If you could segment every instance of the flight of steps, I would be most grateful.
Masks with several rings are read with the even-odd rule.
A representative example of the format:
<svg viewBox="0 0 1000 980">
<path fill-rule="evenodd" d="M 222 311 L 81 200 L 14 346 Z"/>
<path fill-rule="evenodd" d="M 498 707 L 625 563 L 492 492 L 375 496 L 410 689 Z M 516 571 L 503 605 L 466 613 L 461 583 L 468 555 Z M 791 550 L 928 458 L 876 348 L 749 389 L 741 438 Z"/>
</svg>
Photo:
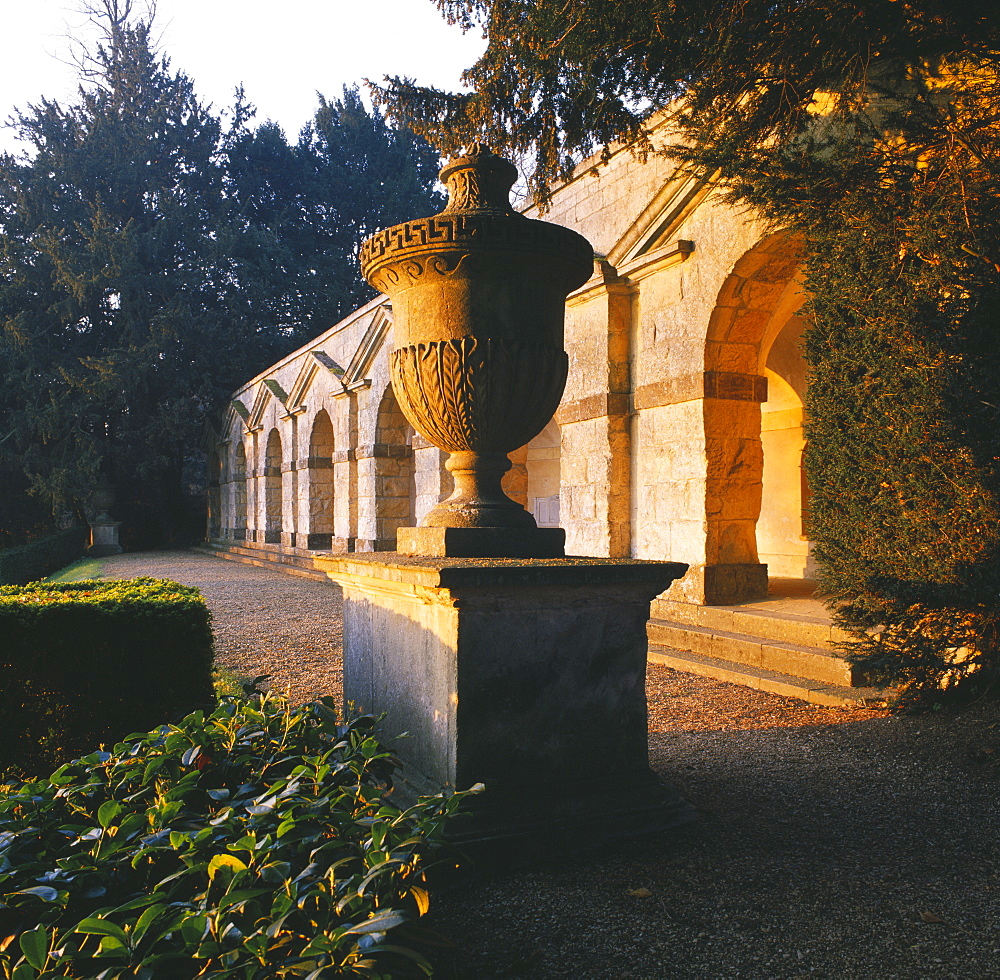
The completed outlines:
<svg viewBox="0 0 1000 980">
<path fill-rule="evenodd" d="M 832 645 L 848 636 L 832 624 L 823 606 L 804 591 L 801 595 L 774 595 L 766 601 L 730 606 L 702 606 L 666 600 L 654 600 L 647 629 L 649 640 L 649 662 L 827 706 L 879 705 L 885 702 L 887 691 L 867 686 L 859 670 L 835 654 Z"/>
<path fill-rule="evenodd" d="M 250 564 L 320 581 L 330 581 L 324 573 L 313 566 L 313 555 L 309 553 L 297 553 L 283 550 L 276 546 L 260 546 L 248 547 L 233 543 L 223 544 L 211 541 L 197 546 L 193 550 L 225 559 Z"/>
</svg>

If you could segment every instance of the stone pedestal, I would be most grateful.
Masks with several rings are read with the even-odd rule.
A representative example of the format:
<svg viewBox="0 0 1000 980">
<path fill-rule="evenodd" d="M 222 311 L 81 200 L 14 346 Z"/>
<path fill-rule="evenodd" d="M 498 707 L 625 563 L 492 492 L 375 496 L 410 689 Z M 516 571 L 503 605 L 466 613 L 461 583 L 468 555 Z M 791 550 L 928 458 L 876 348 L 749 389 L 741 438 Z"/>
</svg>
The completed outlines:
<svg viewBox="0 0 1000 980">
<path fill-rule="evenodd" d="M 111 520 L 98 520 L 90 522 L 91 536 L 90 544 L 86 550 L 87 554 L 93 557 L 100 557 L 123 553 L 123 549 L 119 542 L 119 528 L 122 522 Z"/>
<path fill-rule="evenodd" d="M 687 569 L 680 563 L 578 558 L 521 560 L 408 557 L 386 552 L 375 556 L 317 557 L 314 563 L 344 589 L 344 700 L 367 712 L 386 715 L 386 734 L 409 733 L 393 746 L 406 767 L 395 789 L 403 803 L 421 794 L 486 784 L 458 836 L 504 850 L 562 843 L 571 848 L 671 826 L 691 818 L 691 808 L 650 772 L 647 755 L 646 630 L 650 601 Z"/>
</svg>

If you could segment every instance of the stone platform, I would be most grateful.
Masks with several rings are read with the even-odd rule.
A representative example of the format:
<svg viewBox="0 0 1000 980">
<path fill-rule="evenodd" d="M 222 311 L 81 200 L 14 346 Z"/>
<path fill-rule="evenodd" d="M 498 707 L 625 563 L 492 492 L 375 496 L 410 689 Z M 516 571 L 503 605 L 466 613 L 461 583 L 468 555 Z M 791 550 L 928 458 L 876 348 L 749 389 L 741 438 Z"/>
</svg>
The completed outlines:
<svg viewBox="0 0 1000 980">
<path fill-rule="evenodd" d="M 386 735 L 409 733 L 394 746 L 405 767 L 395 790 L 404 804 L 419 795 L 486 784 L 462 835 L 480 844 L 521 846 L 571 835 L 574 844 L 600 841 L 668 827 L 692 818 L 690 807 L 651 773 L 648 763 L 645 689 L 646 629 L 650 601 L 686 570 L 684 564 L 616 559 L 475 559 L 415 557 L 385 553 L 317 558 L 315 564 L 344 589 L 344 699 L 363 711 L 386 715 Z"/>
<path fill-rule="evenodd" d="M 806 580 L 772 579 L 766 599 L 727 605 L 700 605 L 660 598 L 652 603 L 649 626 L 649 662 L 827 706 L 852 706 L 883 703 L 889 692 L 869 686 L 863 673 L 837 653 L 838 645 L 848 639 L 850 635 L 833 624 L 831 614 L 814 592 L 815 583 Z"/>
</svg>

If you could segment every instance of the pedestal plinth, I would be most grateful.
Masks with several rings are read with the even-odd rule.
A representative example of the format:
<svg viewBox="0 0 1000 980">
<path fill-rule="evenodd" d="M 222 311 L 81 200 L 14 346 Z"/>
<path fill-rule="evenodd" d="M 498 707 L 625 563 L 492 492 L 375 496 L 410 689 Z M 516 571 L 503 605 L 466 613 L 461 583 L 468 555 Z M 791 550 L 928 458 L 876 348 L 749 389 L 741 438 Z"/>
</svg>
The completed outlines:
<svg viewBox="0 0 1000 980">
<path fill-rule="evenodd" d="M 120 554 L 124 551 L 119 541 L 119 529 L 121 522 L 112 520 L 104 521 L 98 520 L 90 523 L 91 533 L 91 542 L 85 552 L 92 557 L 99 557 Z"/>
<path fill-rule="evenodd" d="M 646 630 L 650 601 L 687 569 L 682 563 L 577 558 L 521 560 L 412 557 L 382 554 L 316 558 L 316 565 L 344 589 L 344 698 L 366 712 L 385 713 L 387 735 L 409 733 L 394 746 L 405 767 L 396 789 L 403 802 L 418 795 L 485 783 L 486 790 L 472 805 L 473 816 L 457 833 L 467 840 L 519 847 L 562 839 L 569 848 L 666 827 L 691 819 L 692 809 L 650 771 L 647 757 Z"/>
<path fill-rule="evenodd" d="M 561 528 L 524 527 L 520 528 L 492 527 L 402 527 L 397 530 L 397 554 L 405 556 L 464 558 L 517 558 L 522 559 L 563 558 L 565 554 L 565 531 Z"/>
</svg>

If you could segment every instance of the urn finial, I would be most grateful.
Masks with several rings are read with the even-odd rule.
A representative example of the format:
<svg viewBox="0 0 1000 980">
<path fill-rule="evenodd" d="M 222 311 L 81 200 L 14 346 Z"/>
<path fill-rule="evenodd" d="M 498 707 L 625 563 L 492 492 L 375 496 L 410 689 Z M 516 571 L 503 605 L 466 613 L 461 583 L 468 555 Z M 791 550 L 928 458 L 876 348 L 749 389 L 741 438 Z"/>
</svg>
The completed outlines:
<svg viewBox="0 0 1000 980">
<path fill-rule="evenodd" d="M 484 143 L 474 142 L 461 154 L 451 158 L 440 172 L 440 179 L 447 187 L 449 198 L 444 214 L 460 212 L 516 214 L 509 201 L 510 190 L 519 175 L 515 165 L 495 153 Z"/>
</svg>

